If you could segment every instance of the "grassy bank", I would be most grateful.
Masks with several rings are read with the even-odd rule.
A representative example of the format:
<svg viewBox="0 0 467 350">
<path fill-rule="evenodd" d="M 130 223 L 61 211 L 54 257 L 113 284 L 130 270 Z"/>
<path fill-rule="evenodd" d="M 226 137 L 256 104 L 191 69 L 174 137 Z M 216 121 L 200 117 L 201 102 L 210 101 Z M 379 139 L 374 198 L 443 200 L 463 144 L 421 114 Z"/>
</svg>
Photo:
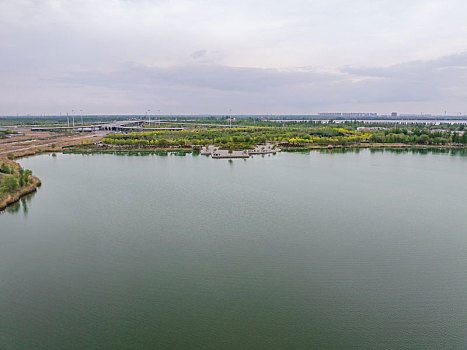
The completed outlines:
<svg viewBox="0 0 467 350">
<path fill-rule="evenodd" d="M 191 148 L 141 148 L 109 147 L 89 146 L 83 147 L 78 146 L 66 148 L 61 152 L 64 154 L 84 154 L 82 155 L 91 154 L 106 154 L 129 155 L 151 155 L 151 154 L 164 156 L 169 154 L 184 155 L 193 153 L 195 154 L 199 154 L 198 150 Z"/>
<path fill-rule="evenodd" d="M 23 169 L 19 164 L 12 160 L 7 158 L 0 158 L 0 210 L 4 210 L 7 206 L 16 202 L 22 197 L 34 191 L 41 185 L 41 181 L 37 177 L 33 176 L 31 170 Z"/>
<path fill-rule="evenodd" d="M 149 154 L 164 155 L 170 153 L 180 154 L 199 153 L 200 147 L 176 147 L 138 146 L 128 146 L 96 145 L 83 145 L 65 148 L 62 153 L 87 154 L 104 153 L 117 154 L 131 154 L 136 155 Z M 319 150 L 332 149 L 336 150 L 347 149 L 424 149 L 428 150 L 432 149 L 449 150 L 467 150 L 467 145 L 454 145 L 450 144 L 440 145 L 426 145 L 414 144 L 392 143 L 361 143 L 349 145 L 311 145 L 289 146 L 279 146 L 283 152 L 308 152 L 314 150 Z M 239 150 L 243 150 L 241 147 Z"/>
</svg>

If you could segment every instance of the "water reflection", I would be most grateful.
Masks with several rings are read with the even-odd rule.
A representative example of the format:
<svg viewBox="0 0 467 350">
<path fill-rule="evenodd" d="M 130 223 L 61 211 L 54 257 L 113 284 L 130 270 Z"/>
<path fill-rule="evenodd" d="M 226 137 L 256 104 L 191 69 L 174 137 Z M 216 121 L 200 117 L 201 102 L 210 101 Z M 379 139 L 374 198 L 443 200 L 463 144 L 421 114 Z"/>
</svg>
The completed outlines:
<svg viewBox="0 0 467 350">
<path fill-rule="evenodd" d="M 3 214 L 7 213 L 12 214 L 16 214 L 20 212 L 21 208 L 24 215 L 25 216 L 27 216 L 29 209 L 30 204 L 36 192 L 33 192 L 23 197 L 18 201 L 8 206 L 5 210 L 1 211 L 0 210 L 0 215 Z"/>
<path fill-rule="evenodd" d="M 353 153 L 357 154 L 361 152 L 364 149 L 360 148 L 325 148 L 321 149 L 316 150 L 320 152 L 320 153 L 329 154 L 340 154 Z"/>
<path fill-rule="evenodd" d="M 119 156 L 145 156 L 149 155 L 166 156 L 172 155 L 177 156 L 186 156 L 187 154 L 191 154 L 195 156 L 199 155 L 200 153 L 199 151 L 185 150 L 127 150 L 120 150 L 122 151 L 104 152 L 98 152 L 88 153 L 86 152 L 80 153 L 84 156 L 96 155 L 101 154 L 111 154 Z"/>
<path fill-rule="evenodd" d="M 35 191 L 21 198 L 20 202 L 23 209 L 23 213 L 25 216 L 27 215 L 29 206 L 36 192 Z"/>
<path fill-rule="evenodd" d="M 357 154 L 368 151 L 371 153 L 383 153 L 385 152 L 395 154 L 409 154 L 407 153 L 424 155 L 433 154 L 447 154 L 455 156 L 467 156 L 467 149 L 463 148 L 456 149 L 444 148 L 419 148 L 415 147 L 387 148 L 345 147 L 343 148 L 321 148 L 315 149 L 303 148 L 299 148 L 291 150 L 283 151 L 283 153 L 302 153 L 319 152 L 325 154 L 343 154 L 350 153 Z M 145 156 L 149 155 L 166 156 L 172 155 L 177 156 L 185 156 L 188 154 L 195 156 L 201 155 L 199 151 L 185 150 L 166 150 L 149 150 L 127 151 L 121 150 L 123 151 L 105 152 L 82 153 L 83 156 L 87 156 L 101 154 L 113 154 L 119 156 Z M 56 156 L 54 153 L 52 156 Z M 263 157 L 266 155 L 260 155 Z"/>
<path fill-rule="evenodd" d="M 6 212 L 13 214 L 15 214 L 19 212 L 20 208 L 20 202 L 16 202 L 12 204 L 8 206 L 7 205 Z"/>
<path fill-rule="evenodd" d="M 375 154 L 380 153 L 403 154 L 418 154 L 422 155 L 437 154 L 448 154 L 452 156 L 467 156 L 467 149 L 464 148 L 460 149 L 438 148 L 413 148 L 405 147 L 403 148 L 343 148 L 323 149 L 311 150 L 327 154 L 343 154 L 350 153 L 359 154 L 360 152 L 369 150 L 370 153 Z"/>
</svg>

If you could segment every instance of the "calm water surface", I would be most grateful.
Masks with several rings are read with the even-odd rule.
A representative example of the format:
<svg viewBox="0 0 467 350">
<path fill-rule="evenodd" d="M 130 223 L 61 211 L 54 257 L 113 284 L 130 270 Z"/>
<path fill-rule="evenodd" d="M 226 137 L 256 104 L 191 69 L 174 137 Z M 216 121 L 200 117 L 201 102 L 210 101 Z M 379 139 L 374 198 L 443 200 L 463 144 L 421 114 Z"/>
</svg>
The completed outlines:
<svg viewBox="0 0 467 350">
<path fill-rule="evenodd" d="M 1 350 L 53 349 L 258 348 L 306 349 L 313 348 L 384 349 L 467 349 L 467 156 L 458 154 L 370 152 L 365 151 L 344 153 L 281 154 L 244 160 L 215 160 L 199 156 L 180 156 L 46 155 L 21 160 L 22 165 L 33 170 L 44 182 L 40 191 L 0 214 L 0 346 Z"/>
</svg>

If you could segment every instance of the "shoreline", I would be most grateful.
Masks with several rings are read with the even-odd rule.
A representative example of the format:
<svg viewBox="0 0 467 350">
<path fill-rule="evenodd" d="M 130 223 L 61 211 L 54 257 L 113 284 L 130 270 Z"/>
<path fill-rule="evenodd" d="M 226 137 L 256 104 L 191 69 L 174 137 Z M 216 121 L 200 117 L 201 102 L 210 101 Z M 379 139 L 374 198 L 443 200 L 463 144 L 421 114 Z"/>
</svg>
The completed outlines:
<svg viewBox="0 0 467 350">
<path fill-rule="evenodd" d="M 9 193 L 4 197 L 0 199 L 0 211 L 4 210 L 9 206 L 16 203 L 17 202 L 23 197 L 27 195 L 36 191 L 37 191 L 37 188 L 41 186 L 41 182 L 37 177 L 33 176 L 32 177 L 33 183 L 29 184 L 26 186 L 24 186 L 12 193 Z"/>
<path fill-rule="evenodd" d="M 36 189 L 42 185 L 41 180 L 37 177 L 33 175 L 29 175 L 32 182 L 24 186 L 18 188 L 12 192 L 4 194 L 0 199 L 0 211 L 2 211 L 8 207 L 8 206 L 13 204 L 19 201 L 23 197 L 38 190 Z M 4 163 L 10 167 L 13 167 L 15 172 L 19 169 L 20 165 L 15 161 L 11 159 L 0 157 L 0 163 Z M 14 158 L 16 159 L 20 157 Z"/>
<path fill-rule="evenodd" d="M 281 147 L 281 152 L 308 152 L 314 150 L 331 150 L 354 149 L 398 149 L 443 150 L 467 150 L 467 145 L 418 145 L 395 143 L 386 143 L 384 144 L 378 143 L 372 144 L 338 145 L 318 145 L 299 147 Z M 186 147 L 174 148 L 175 147 L 167 148 L 155 147 L 135 148 L 118 146 L 94 147 L 84 147 L 77 146 L 73 147 L 70 147 L 54 153 L 72 154 L 99 154 L 126 153 L 130 152 L 141 153 L 154 153 L 158 152 L 165 153 L 183 153 L 187 154 L 192 153 L 200 153 L 200 151 L 196 149 Z"/>
<path fill-rule="evenodd" d="M 197 154 L 201 155 L 198 150 L 191 148 L 141 148 L 109 147 L 91 147 L 73 146 L 57 150 L 40 150 L 38 153 L 37 150 L 15 156 L 14 159 L 19 159 L 48 153 L 77 154 L 89 155 L 92 154 L 115 154 L 124 153 L 128 155 L 132 153 L 143 154 L 148 154 L 165 155 L 172 153 L 181 155 L 192 154 Z M 392 144 L 361 144 L 348 146 L 338 145 L 327 146 L 321 145 L 316 145 L 304 147 L 283 147 L 280 151 L 293 153 L 308 152 L 320 150 L 325 150 L 330 151 L 360 149 L 381 150 L 427 150 L 443 150 L 447 151 L 452 150 L 467 150 L 467 146 L 453 145 L 415 145 L 394 143 Z M 17 202 L 23 197 L 38 190 L 36 189 L 42 185 L 41 180 L 35 176 L 32 176 L 32 183 L 22 187 L 11 193 L 6 194 L 4 197 L 0 198 L 0 211 L 5 210 L 8 206 Z M 0 158 L 0 160 L 18 169 L 20 165 L 16 161 L 5 158 Z"/>
</svg>

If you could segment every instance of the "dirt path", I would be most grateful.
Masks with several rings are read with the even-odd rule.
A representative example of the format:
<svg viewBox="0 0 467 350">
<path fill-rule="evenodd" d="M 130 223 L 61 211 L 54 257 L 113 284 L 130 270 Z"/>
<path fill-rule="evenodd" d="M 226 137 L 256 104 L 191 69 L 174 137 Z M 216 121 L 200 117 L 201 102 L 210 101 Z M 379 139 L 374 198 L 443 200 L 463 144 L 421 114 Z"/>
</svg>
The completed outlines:
<svg viewBox="0 0 467 350">
<path fill-rule="evenodd" d="M 28 130 L 17 130 L 24 133 L 24 135 L 14 136 L 10 138 L 0 140 L 0 157 L 4 157 L 7 153 L 13 153 L 15 157 L 32 154 L 38 151 L 61 151 L 65 146 L 78 145 L 84 142 L 96 142 L 102 139 L 107 133 L 105 132 L 100 132 L 81 134 L 72 133 L 74 134 L 55 133 L 43 132 L 32 132 Z"/>
</svg>

